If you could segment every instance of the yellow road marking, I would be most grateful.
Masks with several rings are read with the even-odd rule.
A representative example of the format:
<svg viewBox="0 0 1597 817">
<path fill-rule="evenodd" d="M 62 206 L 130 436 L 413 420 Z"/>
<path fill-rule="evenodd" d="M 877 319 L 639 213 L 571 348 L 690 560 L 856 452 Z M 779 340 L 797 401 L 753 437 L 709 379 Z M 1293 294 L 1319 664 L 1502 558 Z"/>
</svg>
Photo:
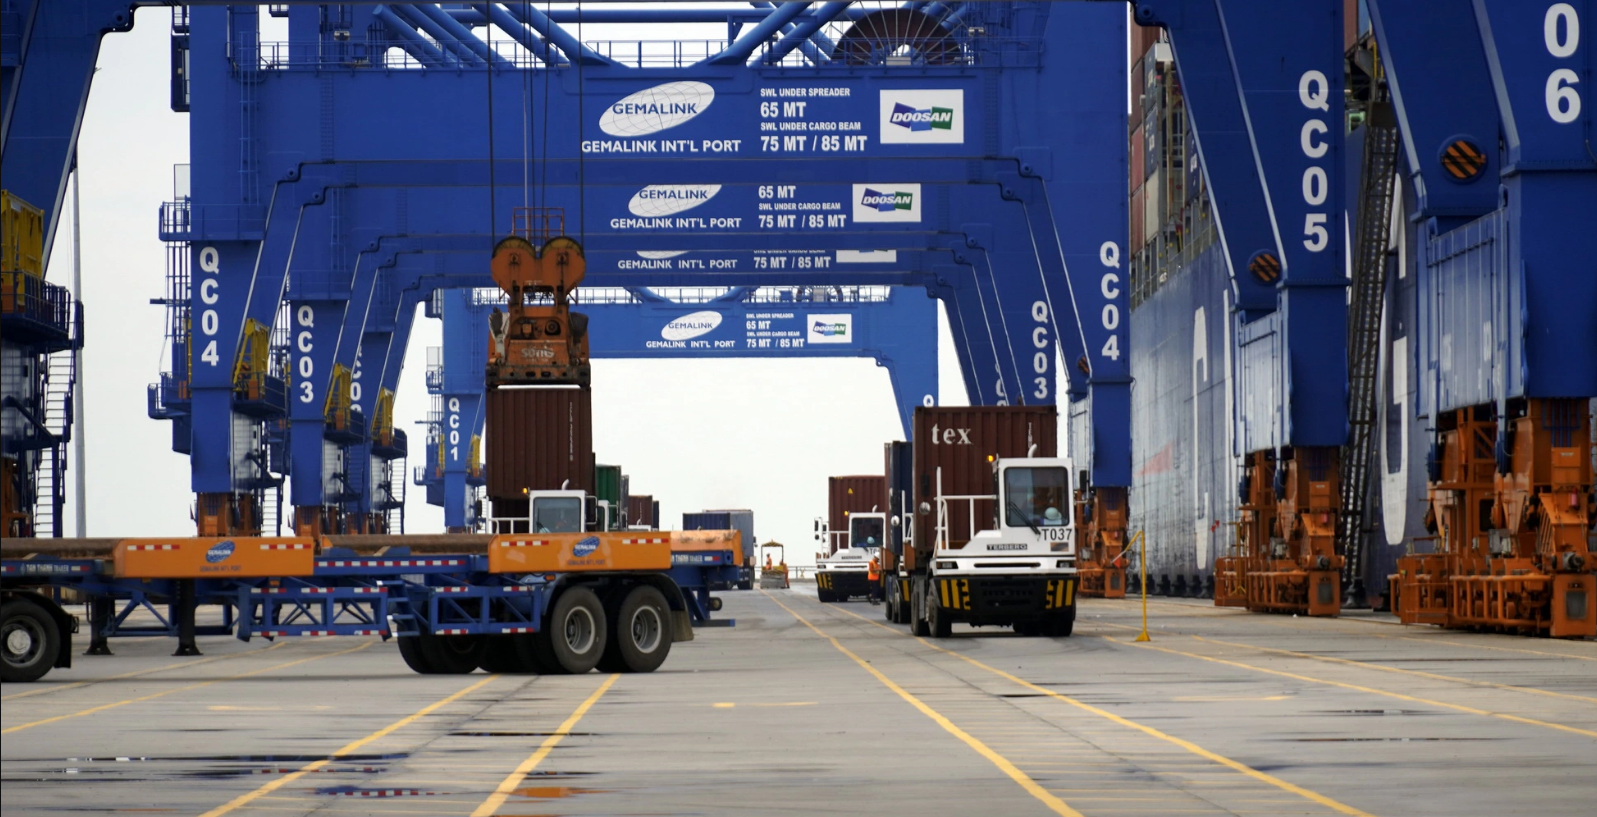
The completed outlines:
<svg viewBox="0 0 1597 817">
<path fill-rule="evenodd" d="M 820 636 L 830 641 L 834 647 L 854 661 L 892 691 L 992 763 L 1035 798 L 1061 817 L 1083 817 L 1080 813 L 1043 787 L 1004 757 L 905 690 L 863 659 L 842 645 L 838 639 L 829 635 L 774 597 L 767 593 L 768 597 L 800 622 Z"/>
<path fill-rule="evenodd" d="M 1489 650 L 1514 652 L 1590 661 L 1597 661 L 1597 656 L 1587 656 L 1556 652 L 1486 645 L 1464 641 L 1459 641 L 1436 638 L 1424 638 L 1409 636 L 1379 636 L 1385 638 L 1393 638 L 1433 644 L 1439 643 L 1447 645 Z"/>
<path fill-rule="evenodd" d="M 344 746 L 332 753 L 329 757 L 314 761 L 294 772 L 271 781 L 254 790 L 205 813 L 200 817 L 220 817 L 252 802 L 342 757 L 356 752 L 363 747 L 396 731 L 459 699 L 497 679 L 499 675 L 491 675 L 381 729 Z"/>
<path fill-rule="evenodd" d="M 1361 817 L 1374 817 L 1368 813 L 1313 791 L 1296 785 L 1206 749 L 1196 744 L 1133 721 L 1028 681 L 959 653 L 938 646 L 922 638 L 914 637 L 915 640 L 939 652 L 955 657 L 1033 691 L 1066 703 L 1115 723 L 1165 741 L 1203 758 L 1341 813 Z M 832 608 L 898 635 L 904 635 L 899 631 L 840 608 Z M 1127 643 L 1114 639 L 1107 639 L 1119 643 Z"/>
<path fill-rule="evenodd" d="M 1597 704 L 1597 697 L 1584 696 L 1557 692 L 1529 687 L 1474 680 L 1341 658 L 1220 640 L 1193 635 L 1194 640 L 1217 644 L 1256 650 L 1263 652 L 1279 654 L 1415 676 L 1482 687 L 1537 694 L 1588 702 Z"/>
<path fill-rule="evenodd" d="M 180 692 L 197 689 L 226 681 L 232 681 L 325 658 L 351 653 L 368 648 L 378 642 L 369 642 L 353 648 L 327 654 L 313 656 L 223 678 L 197 683 L 147 695 L 93 707 L 76 712 L 42 719 L 6 728 L 0 730 L 0 735 L 10 734 L 34 727 L 60 721 L 97 713 L 135 703 L 151 700 Z"/>
<path fill-rule="evenodd" d="M 265 648 L 202 658 L 190 661 L 141 670 L 105 677 L 27 691 L 0 697 L 0 701 L 7 701 L 49 693 L 64 691 L 71 689 L 110 681 L 130 678 L 212 662 L 235 657 L 261 653 L 284 646 L 292 642 L 282 641 Z"/>
<path fill-rule="evenodd" d="M 1306 682 L 1339 687 L 1473 714 L 1500 718 L 1521 723 L 1549 728 L 1590 737 L 1597 738 L 1597 731 L 1588 730 L 1499 712 L 1495 712 L 1352 684 L 1324 679 L 1260 667 L 1239 662 L 1140 643 L 1109 638 L 1114 643 L 1125 644 L 1278 676 Z"/>
<path fill-rule="evenodd" d="M 471 817 L 488 817 L 496 812 L 525 779 L 548 755 L 575 726 L 589 710 L 619 679 L 620 674 L 612 674 L 552 733 L 542 743 L 539 748 L 502 781 L 490 796 L 472 812 Z"/>
</svg>

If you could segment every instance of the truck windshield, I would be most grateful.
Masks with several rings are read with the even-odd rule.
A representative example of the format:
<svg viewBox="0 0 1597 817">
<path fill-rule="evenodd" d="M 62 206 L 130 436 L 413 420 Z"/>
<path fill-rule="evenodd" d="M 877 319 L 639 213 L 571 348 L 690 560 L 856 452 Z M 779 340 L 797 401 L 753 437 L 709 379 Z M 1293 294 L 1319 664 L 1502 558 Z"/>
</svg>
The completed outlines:
<svg viewBox="0 0 1597 817">
<path fill-rule="evenodd" d="M 884 526 L 882 517 L 853 517 L 850 521 L 850 546 L 857 548 L 869 548 L 880 547 L 883 542 Z"/>
<path fill-rule="evenodd" d="M 582 499 L 574 497 L 546 497 L 534 499 L 532 511 L 532 529 L 538 533 L 566 533 L 583 532 L 583 516 Z"/>
<path fill-rule="evenodd" d="M 1009 468 L 1005 470 L 1004 485 L 1006 512 L 1006 524 L 1011 527 L 1057 527 L 1066 525 L 1065 511 L 1068 507 L 1069 484 L 1067 470 L 1061 467 L 1041 468 Z"/>
</svg>

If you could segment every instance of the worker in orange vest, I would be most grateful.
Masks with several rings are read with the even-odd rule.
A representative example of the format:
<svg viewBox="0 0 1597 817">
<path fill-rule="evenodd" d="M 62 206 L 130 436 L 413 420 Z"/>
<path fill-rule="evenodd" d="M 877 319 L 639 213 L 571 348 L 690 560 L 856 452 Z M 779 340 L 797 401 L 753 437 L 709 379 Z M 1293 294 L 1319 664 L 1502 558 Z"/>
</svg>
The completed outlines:
<svg viewBox="0 0 1597 817">
<path fill-rule="evenodd" d="M 879 603 L 881 596 L 881 568 L 877 556 L 872 555 L 868 563 L 868 591 L 867 596 L 870 603 L 875 604 Z"/>
<path fill-rule="evenodd" d="M 765 557 L 764 570 L 768 571 L 772 570 L 773 565 L 771 556 L 768 553 Z"/>
</svg>

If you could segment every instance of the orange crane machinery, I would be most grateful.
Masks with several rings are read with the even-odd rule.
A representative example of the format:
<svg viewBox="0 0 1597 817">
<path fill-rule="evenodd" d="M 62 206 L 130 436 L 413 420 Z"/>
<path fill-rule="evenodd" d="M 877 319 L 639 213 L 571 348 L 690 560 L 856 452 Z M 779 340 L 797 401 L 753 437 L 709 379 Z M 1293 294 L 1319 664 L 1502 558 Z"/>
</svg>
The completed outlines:
<svg viewBox="0 0 1597 817">
<path fill-rule="evenodd" d="M 1215 606 L 1240 606 L 1255 612 L 1286 612 L 1316 616 L 1337 616 L 1341 603 L 1340 573 L 1344 557 L 1336 553 L 1335 540 L 1339 510 L 1338 451 L 1328 447 L 1286 448 L 1280 461 L 1271 451 L 1252 452 L 1245 461 L 1241 493 L 1239 539 L 1236 555 L 1216 558 Z"/>
<path fill-rule="evenodd" d="M 1438 536 L 1436 553 L 1403 557 L 1391 582 L 1394 589 L 1393 607 L 1403 622 L 1437 624 L 1445 627 L 1577 638 L 1597 637 L 1597 575 L 1593 571 L 1591 531 L 1597 522 L 1597 500 L 1594 496 L 1593 444 L 1589 401 L 1578 398 L 1535 398 L 1511 401 L 1505 425 L 1507 449 L 1498 453 L 1499 421 L 1489 404 L 1441 414 L 1438 452 L 1430 483 L 1427 525 Z"/>
<path fill-rule="evenodd" d="M 1083 487 L 1076 491 L 1075 511 L 1079 538 L 1078 549 L 1079 595 L 1106 598 L 1125 598 L 1125 581 L 1127 528 L 1127 489 L 1123 487 Z"/>
<path fill-rule="evenodd" d="M 591 382 L 586 316 L 571 311 L 571 295 L 585 275 L 585 258 L 579 242 L 560 234 L 535 247 L 530 239 L 532 232 L 526 229 L 525 235 L 511 235 L 496 244 L 491 263 L 492 278 L 509 296 L 507 311 L 490 314 L 490 347 L 487 377 L 489 385 L 538 384 L 572 384 L 585 387 Z M 517 215 L 517 224 L 534 217 Z"/>
</svg>

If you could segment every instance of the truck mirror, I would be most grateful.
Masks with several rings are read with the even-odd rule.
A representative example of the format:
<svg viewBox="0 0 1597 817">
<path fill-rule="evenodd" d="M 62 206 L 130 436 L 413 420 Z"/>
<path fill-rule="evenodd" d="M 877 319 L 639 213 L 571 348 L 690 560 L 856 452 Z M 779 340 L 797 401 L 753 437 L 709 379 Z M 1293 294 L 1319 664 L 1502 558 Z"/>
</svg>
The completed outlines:
<svg viewBox="0 0 1597 817">
<path fill-rule="evenodd" d="M 820 519 L 818 518 L 813 521 L 814 531 L 818 534 L 820 530 Z"/>
</svg>

